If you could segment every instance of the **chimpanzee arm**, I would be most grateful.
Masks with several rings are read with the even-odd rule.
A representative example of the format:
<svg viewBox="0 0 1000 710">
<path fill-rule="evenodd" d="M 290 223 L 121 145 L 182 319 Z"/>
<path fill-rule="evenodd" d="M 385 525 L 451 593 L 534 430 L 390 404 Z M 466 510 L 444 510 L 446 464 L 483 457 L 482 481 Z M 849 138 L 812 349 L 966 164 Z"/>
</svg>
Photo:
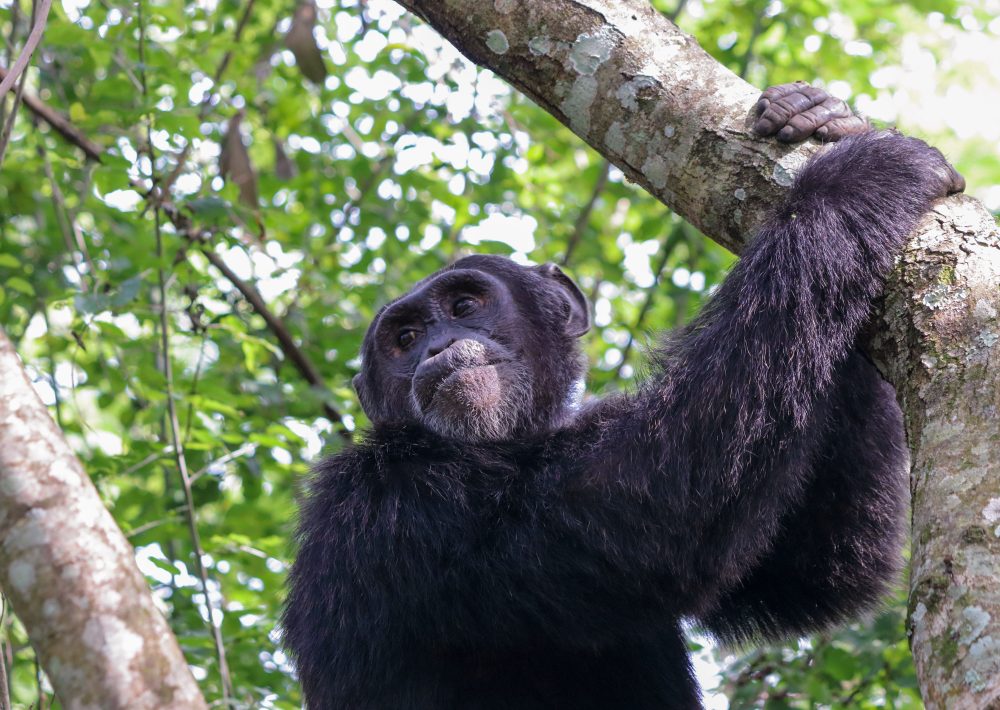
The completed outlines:
<svg viewBox="0 0 1000 710">
<path fill-rule="evenodd" d="M 801 498 L 822 443 L 825 406 L 838 368 L 846 358 L 906 236 L 935 199 L 960 186 L 960 180 L 940 154 L 919 141 L 892 133 L 870 133 L 847 138 L 813 159 L 801 173 L 785 204 L 747 247 L 743 257 L 707 307 L 680 340 L 667 346 L 657 359 L 662 374 L 606 426 L 596 470 L 615 470 L 615 464 L 627 459 L 631 474 L 660 501 L 660 533 L 677 601 L 685 613 L 701 613 L 717 593 L 737 584 L 769 547 L 787 510 Z"/>
<path fill-rule="evenodd" d="M 801 499 L 782 516 L 779 530 L 770 550 L 732 589 L 726 591 L 700 620 L 705 629 L 721 640 L 736 643 L 806 634 L 841 621 L 878 602 L 896 578 L 902 559 L 900 554 L 908 489 L 908 457 L 901 413 L 891 386 L 882 378 L 873 364 L 857 349 L 837 369 L 831 391 L 823 406 L 825 422 L 817 431 L 822 441 L 812 460 L 810 477 Z"/>
</svg>

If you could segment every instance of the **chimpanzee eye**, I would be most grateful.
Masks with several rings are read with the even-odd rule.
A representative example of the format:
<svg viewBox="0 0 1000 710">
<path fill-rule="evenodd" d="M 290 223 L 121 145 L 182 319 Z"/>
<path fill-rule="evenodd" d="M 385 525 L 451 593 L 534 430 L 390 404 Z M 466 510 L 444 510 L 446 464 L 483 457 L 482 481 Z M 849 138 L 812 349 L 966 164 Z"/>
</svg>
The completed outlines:
<svg viewBox="0 0 1000 710">
<path fill-rule="evenodd" d="M 453 304 L 452 312 L 455 317 L 462 317 L 470 314 L 475 311 L 479 304 L 477 299 L 470 297 L 462 297 Z"/>
<path fill-rule="evenodd" d="M 413 328 L 405 328 L 398 334 L 397 342 L 401 349 L 407 349 L 415 343 L 419 334 L 417 330 Z"/>
</svg>

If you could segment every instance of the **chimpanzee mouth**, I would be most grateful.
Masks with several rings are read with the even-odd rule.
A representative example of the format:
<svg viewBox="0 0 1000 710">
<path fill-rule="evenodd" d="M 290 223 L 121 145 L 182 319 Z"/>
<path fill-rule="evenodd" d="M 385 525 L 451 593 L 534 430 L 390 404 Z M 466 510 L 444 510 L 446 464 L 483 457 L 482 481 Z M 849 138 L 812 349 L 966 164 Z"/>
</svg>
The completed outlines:
<svg viewBox="0 0 1000 710">
<path fill-rule="evenodd" d="M 414 380 L 413 389 L 414 397 L 421 411 L 425 412 L 437 403 L 438 398 L 447 397 L 451 399 L 455 405 L 465 404 L 471 407 L 488 406 L 488 400 L 497 399 L 502 385 L 497 368 L 504 360 L 496 360 L 485 363 L 462 365 L 450 370 L 439 377 L 424 377 Z"/>
</svg>

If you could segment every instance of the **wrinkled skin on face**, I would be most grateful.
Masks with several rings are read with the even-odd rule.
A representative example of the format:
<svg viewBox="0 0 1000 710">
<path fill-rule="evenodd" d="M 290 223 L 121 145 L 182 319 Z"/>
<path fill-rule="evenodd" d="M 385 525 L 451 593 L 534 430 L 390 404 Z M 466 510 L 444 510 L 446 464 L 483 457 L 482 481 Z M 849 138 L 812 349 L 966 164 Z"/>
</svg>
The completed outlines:
<svg viewBox="0 0 1000 710">
<path fill-rule="evenodd" d="M 524 267 L 496 256 L 473 256 L 461 260 L 418 283 L 409 293 L 382 308 L 369 328 L 362 347 L 362 370 L 353 380 L 364 410 L 374 425 L 419 424 L 440 435 L 465 441 L 499 441 L 542 433 L 565 423 L 572 415 L 569 393 L 586 369 L 575 340 L 590 328 L 586 299 L 572 281 L 555 266 Z"/>
</svg>

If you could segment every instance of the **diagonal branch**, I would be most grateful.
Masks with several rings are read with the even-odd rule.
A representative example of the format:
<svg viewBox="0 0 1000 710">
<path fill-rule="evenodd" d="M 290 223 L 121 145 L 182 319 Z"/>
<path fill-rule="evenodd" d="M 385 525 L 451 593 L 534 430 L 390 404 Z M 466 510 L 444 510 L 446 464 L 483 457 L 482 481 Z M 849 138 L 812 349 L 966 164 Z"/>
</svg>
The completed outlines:
<svg viewBox="0 0 1000 710">
<path fill-rule="evenodd" d="M 50 107 L 34 95 L 25 92 L 22 96 L 22 101 L 31 112 L 50 126 L 66 140 L 81 149 L 89 159 L 100 162 L 103 151 L 102 147 L 90 139 L 63 114 Z M 0 79 L 8 76 L 8 72 L 0 66 Z"/>
<path fill-rule="evenodd" d="M 244 297 L 256 313 L 262 317 L 268 328 L 275 337 L 284 356 L 310 385 L 319 392 L 323 393 L 323 408 L 325 416 L 333 423 L 339 436 L 346 441 L 352 441 L 352 435 L 345 423 L 342 416 L 329 402 L 329 391 L 317 367 L 297 343 L 285 324 L 268 306 L 257 289 L 242 279 L 226 264 L 224 259 L 215 252 L 205 243 L 206 233 L 196 228 L 187 216 L 171 203 L 165 202 L 160 207 L 179 234 L 185 237 L 190 243 L 199 245 L 206 258 Z"/>
<path fill-rule="evenodd" d="M 43 35 L 51 5 L 52 0 L 40 0 L 35 14 L 34 23 L 23 49 L 13 65 L 0 82 L 0 99 L 2 99 L 17 79 L 27 67 L 29 62 Z"/>
</svg>

